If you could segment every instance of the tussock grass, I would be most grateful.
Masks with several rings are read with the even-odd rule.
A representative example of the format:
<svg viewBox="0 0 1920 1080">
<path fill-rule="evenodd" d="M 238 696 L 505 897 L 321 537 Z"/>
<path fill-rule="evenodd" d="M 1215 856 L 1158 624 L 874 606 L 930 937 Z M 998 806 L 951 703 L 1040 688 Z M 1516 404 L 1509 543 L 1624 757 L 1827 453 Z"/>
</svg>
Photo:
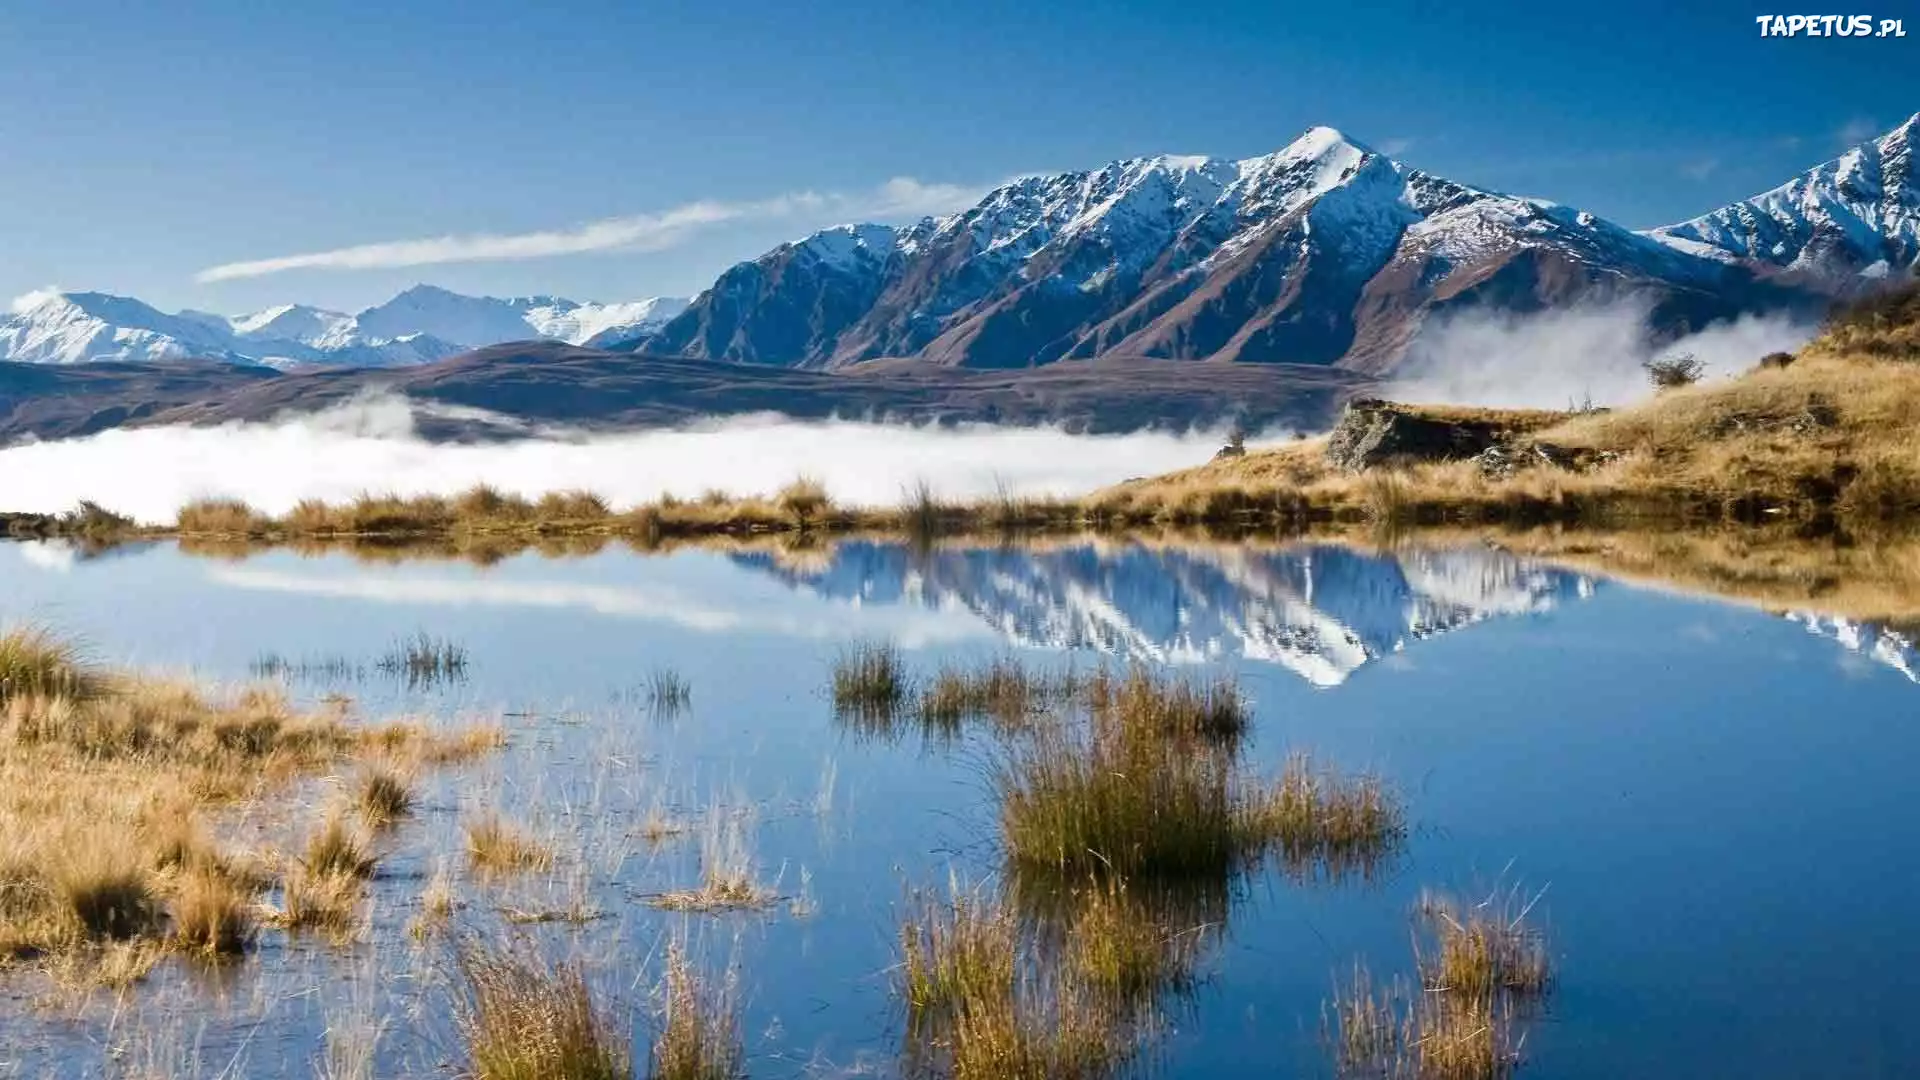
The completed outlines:
<svg viewBox="0 0 1920 1080">
<path fill-rule="evenodd" d="M 254 939 L 253 895 L 251 890 L 211 864 L 199 863 L 186 872 L 175 894 L 172 905 L 172 928 L 175 941 L 189 953 L 207 956 L 228 956 L 243 953 Z"/>
<path fill-rule="evenodd" d="M 831 688 L 836 713 L 860 716 L 890 717 L 903 707 L 911 693 L 911 683 L 898 647 L 889 642 L 861 642 L 843 649 L 834 660 Z"/>
<path fill-rule="evenodd" d="M 1090 679 L 1084 689 L 1087 707 L 1107 724 L 1119 729 L 1176 738 L 1194 737 L 1217 742 L 1232 742 L 1239 739 L 1250 723 L 1250 711 L 1233 678 L 1223 673 L 1204 680 L 1159 671 L 1136 663 L 1122 678 L 1103 668 Z"/>
<path fill-rule="evenodd" d="M 1017 920 L 989 894 L 951 880 L 946 898 L 920 893 L 909 898 L 909 913 L 901 927 L 903 993 L 916 1019 L 934 1016 L 952 1016 L 972 1003 L 1012 995 L 1017 975 L 1019 940 Z"/>
<path fill-rule="evenodd" d="M 1543 935 L 1528 920 L 1541 895 L 1525 896 L 1516 885 L 1497 888 L 1482 900 L 1469 905 L 1431 892 L 1424 893 L 1415 913 L 1425 928 L 1425 943 L 1418 934 L 1414 953 L 1420 981 L 1412 986 L 1403 978 L 1378 987 L 1364 964 L 1357 964 L 1350 980 L 1338 986 L 1323 1011 L 1323 1025 L 1341 1075 L 1426 1080 L 1482 1080 L 1510 1076 L 1520 1064 L 1521 1024 L 1551 989 L 1551 974 Z"/>
<path fill-rule="evenodd" d="M 1129 1004 L 1144 1004 L 1169 991 L 1183 991 L 1191 987 L 1209 923 L 1180 921 L 1177 908 L 1160 902 L 1163 896 L 1115 877 L 1092 880 L 1077 889 L 1071 900 L 1071 916 L 1064 935 L 1067 961 L 1083 983 Z"/>
<path fill-rule="evenodd" d="M 455 1015 L 468 1060 L 468 1073 L 476 1080 L 631 1080 L 630 1048 L 625 1027 L 595 1001 L 584 968 L 578 960 L 553 963 L 523 941 L 490 945 L 471 938 L 459 944 L 454 953 L 459 995 Z"/>
<path fill-rule="evenodd" d="M 661 995 L 662 1001 L 660 1022 L 651 1047 L 649 1080 L 733 1080 L 744 1075 L 744 1048 L 729 980 L 716 988 L 696 973 L 687 960 L 683 948 L 676 942 L 669 946 Z"/>
<path fill-rule="evenodd" d="M 1346 775 L 1334 769 L 1317 766 L 1308 754 L 1290 754 L 1278 782 L 1262 792 L 1249 810 L 1252 832 L 1276 846 L 1283 865 L 1297 876 L 1320 874 L 1337 881 L 1355 873 L 1368 877 L 1396 849 L 1406 834 L 1404 809 L 1382 779 L 1370 774 Z"/>
<path fill-rule="evenodd" d="M 1526 897 L 1516 885 L 1495 889 L 1489 896 L 1470 904 L 1431 891 L 1423 896 L 1418 909 L 1432 931 L 1432 944 L 1424 949 L 1419 962 L 1426 989 L 1474 997 L 1499 996 L 1514 999 L 1537 999 L 1547 993 L 1551 984 L 1551 969 L 1543 932 L 1528 920 L 1540 896 Z"/>
<path fill-rule="evenodd" d="M 70 639 L 62 638 L 43 628 L 24 626 L 0 631 L 0 706 L 8 706 L 17 701 L 85 701 L 99 697 L 107 688 L 107 680 L 97 667 L 87 660 L 78 644 Z"/>
<path fill-rule="evenodd" d="M 384 827 L 392 824 L 411 813 L 416 802 L 412 781 L 408 774 L 388 763 L 370 762 L 361 770 L 353 789 L 353 802 L 364 820 L 373 827 Z"/>
<path fill-rule="evenodd" d="M 1072 676 L 1053 676 L 1028 670 L 1016 657 L 999 657 L 981 667 L 947 666 L 937 671 L 920 693 L 919 712 L 924 725 L 956 731 L 968 719 L 990 718 L 1002 731 L 1018 731 L 1028 726 L 1035 718 L 1071 700 L 1080 687 Z"/>
<path fill-rule="evenodd" d="M 351 937 L 361 926 L 361 904 L 365 890 L 363 878 L 347 873 L 317 873 L 297 864 L 287 872 L 281 884 L 281 907 L 268 912 L 266 920 L 269 924 L 290 931 L 315 930 L 342 941 Z"/>
<path fill-rule="evenodd" d="M 127 844 L 115 844 L 68 852 L 54 865 L 50 883 L 57 910 L 81 937 L 93 940 L 123 941 L 156 932 L 164 915 L 152 876 Z"/>
<path fill-rule="evenodd" d="M 950 882 L 945 900 L 923 894 L 912 896 L 902 930 L 901 993 L 908 1003 L 911 1046 L 935 1072 L 969 1080 L 1087 1078 L 1109 1075 L 1132 1051 L 1134 1042 L 1120 1009 L 1070 979 L 1043 979 L 1023 956 L 1017 918 L 989 893 Z"/>
<path fill-rule="evenodd" d="M 787 485 L 778 492 L 775 499 L 776 505 L 801 528 L 807 528 L 818 520 L 831 506 L 831 499 L 824 485 L 816 479 L 809 477 L 800 477 Z"/>
<path fill-rule="evenodd" d="M 465 826 L 466 849 L 470 865 L 477 871 L 487 874 L 512 874 L 548 871 L 555 865 L 555 854 L 551 846 L 521 826 L 508 822 L 497 813 L 489 811 Z"/>
<path fill-rule="evenodd" d="M 42 629 L 24 629 L 0 636 L 0 651 L 13 658 L 14 688 L 0 705 L 0 965 L 30 959 L 60 964 L 62 955 L 115 939 L 189 952 L 230 952 L 245 932 L 241 909 L 271 881 L 246 859 L 221 852 L 206 841 L 196 821 L 201 810 L 239 799 L 261 797 L 287 782 L 366 755 L 424 761 L 467 752 L 468 732 L 355 722 L 339 711 L 299 712 L 276 690 L 251 686 L 216 694 L 184 682 L 140 678 L 81 664 L 73 645 Z"/>
<path fill-rule="evenodd" d="M 356 879 L 371 878 L 378 862 L 370 850 L 365 838 L 349 824 L 342 813 L 328 813 L 321 826 L 309 837 L 299 862 L 309 874 L 319 876 L 341 876 Z"/>
<path fill-rule="evenodd" d="M 176 516 L 176 527 L 180 532 L 206 536 L 236 538 L 252 538 L 266 535 L 272 524 L 271 518 L 257 511 L 244 501 L 230 498 L 211 498 L 194 501 L 180 508 Z"/>
</svg>

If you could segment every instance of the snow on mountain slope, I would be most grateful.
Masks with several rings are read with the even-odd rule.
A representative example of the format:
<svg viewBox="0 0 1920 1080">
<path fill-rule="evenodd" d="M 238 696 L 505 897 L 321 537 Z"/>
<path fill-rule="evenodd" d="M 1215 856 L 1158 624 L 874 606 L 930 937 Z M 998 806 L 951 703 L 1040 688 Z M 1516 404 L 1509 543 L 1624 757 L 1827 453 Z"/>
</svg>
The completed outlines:
<svg viewBox="0 0 1920 1080">
<path fill-rule="evenodd" d="M 898 603 L 969 610 L 1016 644 L 1047 648 L 1085 648 L 1128 660 L 1195 664 L 1239 656 L 1275 664 L 1317 687 L 1338 687 L 1362 667 L 1424 639 L 1487 619 L 1537 614 L 1594 594 L 1593 580 L 1482 548 L 1376 557 L 1333 545 L 1308 545 L 1276 552 L 1237 548 L 1160 551 L 1129 544 L 1091 544 L 1059 549 L 943 548 L 917 555 L 898 545 L 851 541 L 837 546 L 825 568 L 797 570 L 763 554 L 736 555 L 734 560 L 824 596 L 865 604 Z"/>
<path fill-rule="evenodd" d="M 40 293 L 19 304 L 10 317 L 0 322 L 0 359 L 37 363 L 67 364 L 93 360 L 154 361 L 192 357 L 229 358 L 231 335 L 196 318 L 167 315 L 137 300 L 100 293 Z"/>
<path fill-rule="evenodd" d="M 153 361 L 201 358 L 284 367 L 311 365 L 388 367 L 427 363 L 487 345 L 531 339 L 556 339 L 579 345 L 602 333 L 630 334 L 657 326 L 683 309 L 686 301 L 664 297 L 608 306 L 547 297 L 506 300 L 465 296 L 429 286 L 419 286 L 355 316 L 293 303 L 231 318 L 193 310 L 169 316 L 137 300 L 100 293 L 39 293 L 23 298 L 0 324 L 0 361 L 67 364 L 107 360 Z"/>
<path fill-rule="evenodd" d="M 1652 230 L 1649 235 L 1684 252 L 1747 261 L 1838 289 L 1920 269 L 1920 113 L 1889 132 L 1862 144 L 1772 190 L 1688 221 Z"/>
<path fill-rule="evenodd" d="M 1098 170 L 1024 178 L 999 187 L 965 212 L 900 228 L 842 225 L 733 267 L 674 320 L 635 344 L 650 351 L 736 361 L 831 369 L 873 358 L 910 356 L 956 366 L 1015 367 L 1102 356 L 1322 363 L 1376 370 L 1391 367 L 1428 310 L 1481 302 L 1522 309 L 1635 290 L 1654 292 L 1663 316 L 1699 323 L 1784 299 L 1725 261 L 1698 257 L 1567 207 L 1475 189 L 1406 166 L 1322 126 L 1269 155 L 1239 160 L 1169 156 L 1120 160 Z"/>
</svg>

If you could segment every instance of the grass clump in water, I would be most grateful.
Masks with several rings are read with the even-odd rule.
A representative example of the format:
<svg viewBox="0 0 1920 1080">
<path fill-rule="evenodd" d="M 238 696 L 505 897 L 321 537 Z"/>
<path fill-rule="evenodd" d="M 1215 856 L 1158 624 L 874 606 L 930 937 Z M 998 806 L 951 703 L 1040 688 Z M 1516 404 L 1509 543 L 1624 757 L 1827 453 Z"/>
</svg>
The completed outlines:
<svg viewBox="0 0 1920 1080">
<path fill-rule="evenodd" d="M 467 675 L 468 655 L 464 647 L 450 640 L 437 638 L 423 631 L 394 644 L 375 664 L 385 674 L 404 679 L 409 689 L 428 689 L 465 680 Z"/>
<path fill-rule="evenodd" d="M 1122 1011 L 1067 976 L 1052 980 L 1040 977 L 1023 952 L 1017 919 L 991 895 L 951 884 L 945 902 L 918 895 L 902 928 L 901 992 L 909 1004 L 911 1048 L 917 1056 L 930 1056 L 931 1071 L 961 1080 L 1069 1080 L 1109 1075 L 1132 1052 Z"/>
<path fill-rule="evenodd" d="M 577 960 L 553 964 L 524 943 L 490 946 L 469 939 L 456 947 L 455 960 L 461 994 L 455 1014 L 473 1080 L 631 1080 L 630 1049 L 625 1029 L 596 1003 L 583 967 Z"/>
<path fill-rule="evenodd" d="M 1017 921 L 990 896 L 978 890 L 965 889 L 956 881 L 949 884 L 949 894 L 945 901 L 921 894 L 912 898 L 910 917 L 902 924 L 903 993 L 915 1018 L 950 1016 L 973 1002 L 1011 994 L 1015 983 L 1019 941 Z"/>
<path fill-rule="evenodd" d="M 1072 698 L 1077 686 L 1072 676 L 1053 676 L 1030 671 L 1015 657 L 1000 657 L 979 668 L 948 666 L 936 673 L 919 696 L 922 724 L 956 734 L 963 721 L 988 717 L 1003 731 L 1014 732 L 1024 729 L 1039 716 Z"/>
<path fill-rule="evenodd" d="M 211 864 L 203 863 L 189 869 L 180 883 L 172 905 L 173 936 L 181 947 L 190 953 L 208 956 L 228 956 L 243 953 L 252 942 L 254 931 L 252 895 L 244 885 Z"/>
<path fill-rule="evenodd" d="M 405 773 L 389 764 L 371 763 L 363 769 L 354 787 L 353 800 L 363 819 L 376 828 L 390 825 L 412 812 L 416 800 L 411 781 Z"/>
<path fill-rule="evenodd" d="M 1341 1075 L 1422 1080 L 1480 1080 L 1510 1076 L 1521 1063 L 1519 1023 L 1531 1015 L 1551 988 L 1551 971 L 1543 934 L 1528 921 L 1541 896 L 1527 897 L 1516 887 L 1496 888 L 1488 897 L 1471 905 L 1431 893 L 1424 894 L 1415 913 L 1425 925 L 1425 940 L 1416 935 L 1417 985 L 1400 978 L 1379 989 L 1364 965 L 1357 965 L 1352 978 L 1325 1007 L 1323 1025 Z"/>
<path fill-rule="evenodd" d="M 466 847 L 470 864 L 479 872 L 493 874 L 511 874 L 551 870 L 555 861 L 555 854 L 549 845 L 523 828 L 508 822 L 496 813 L 490 812 L 466 826 Z"/>
<path fill-rule="evenodd" d="M 1423 982 L 1428 990 L 1479 997 L 1504 996 L 1519 1000 L 1536 1000 L 1547 993 L 1552 979 L 1544 933 L 1528 921 L 1541 896 L 1524 897 L 1517 886 L 1499 888 L 1478 902 L 1466 903 L 1433 892 L 1423 895 L 1418 908 L 1431 930 L 1431 942 L 1423 951 L 1420 964 Z"/>
<path fill-rule="evenodd" d="M 832 676 L 832 695 L 836 712 L 845 715 L 891 717 L 905 704 L 911 694 L 911 686 L 904 662 L 897 647 L 888 642 L 862 642 L 843 650 L 835 660 Z"/>
<path fill-rule="evenodd" d="M 336 812 L 328 815 L 319 829 L 309 837 L 300 860 L 301 867 L 309 874 L 319 877 L 343 877 L 358 880 L 371 878 L 378 861 L 368 848 L 365 838 L 348 823 L 344 815 Z"/>
<path fill-rule="evenodd" d="M 709 808 L 700 851 L 702 880 L 699 888 L 665 892 L 649 898 L 651 905 L 670 910 L 712 912 L 766 907 L 778 901 L 779 897 L 755 879 L 754 861 L 747 837 L 751 822 L 739 814 L 730 814 L 717 806 Z"/>
<path fill-rule="evenodd" d="M 1219 742 L 1233 742 L 1243 735 L 1250 722 L 1250 711 L 1234 680 L 1223 673 L 1205 681 L 1158 673 L 1144 665 L 1133 665 L 1123 678 L 1103 669 L 1092 678 L 1084 690 L 1089 710 L 1097 714 L 1106 714 L 1112 724 L 1131 730 L 1154 732 L 1170 737 L 1198 737 Z"/>
<path fill-rule="evenodd" d="M 1356 873 L 1368 877 L 1398 846 L 1405 834 L 1405 812 L 1398 800 L 1379 777 L 1369 774 L 1347 776 L 1334 769 L 1317 767 L 1309 756 L 1297 753 L 1289 756 L 1278 783 L 1264 791 L 1248 811 L 1249 830 L 1276 847 L 1283 865 L 1297 878 L 1318 874 L 1337 881 Z"/>
<path fill-rule="evenodd" d="M 730 990 L 731 982 L 715 990 L 692 969 L 678 943 L 669 946 L 664 984 L 661 1022 L 651 1048 L 649 1080 L 732 1080 L 743 1075 L 742 1059 L 745 1054 Z"/>
</svg>

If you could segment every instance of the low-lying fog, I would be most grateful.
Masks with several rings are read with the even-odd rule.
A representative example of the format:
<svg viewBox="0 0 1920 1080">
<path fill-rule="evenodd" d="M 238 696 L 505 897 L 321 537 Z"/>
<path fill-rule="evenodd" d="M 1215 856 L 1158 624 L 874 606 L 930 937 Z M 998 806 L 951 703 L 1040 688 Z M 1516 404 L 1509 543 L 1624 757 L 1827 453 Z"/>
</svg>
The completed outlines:
<svg viewBox="0 0 1920 1080">
<path fill-rule="evenodd" d="M 896 504 L 923 479 L 942 498 L 981 497 L 1003 489 L 1017 495 L 1078 495 L 1130 477 L 1148 476 L 1205 462 L 1223 443 L 1224 431 L 1082 436 L 1051 428 L 919 427 L 850 421 L 798 422 L 776 418 L 740 418 L 680 429 L 591 437 L 559 435 L 495 444 L 434 444 L 416 436 L 408 403 L 393 398 L 363 402 L 300 419 L 218 427 L 114 430 L 85 438 L 0 449 L 0 511 L 58 512 L 85 498 L 148 523 L 170 521 L 181 504 L 205 496 L 237 497 L 268 513 L 283 514 L 302 499 L 346 500 L 362 493 L 452 494 L 482 482 L 530 497 L 561 489 L 588 488 L 620 508 L 668 494 L 691 499 L 713 489 L 741 495 L 769 493 L 803 475 L 819 479 L 842 503 Z"/>
<path fill-rule="evenodd" d="M 1004 491 L 1018 495 L 1078 495 L 1124 479 L 1167 472 L 1207 461 L 1224 440 L 1224 430 L 1088 436 L 1053 428 L 923 427 L 856 421 L 798 422 L 775 417 L 736 418 L 672 430 L 590 437 L 559 432 L 508 443 L 455 445 L 429 443 L 414 432 L 414 404 L 392 397 L 354 403 L 301 419 L 221 427 L 114 430 L 88 438 L 0 449 L 0 511 L 58 512 L 85 498 L 151 523 L 170 520 L 180 504 L 203 496 L 236 496 L 269 513 L 284 513 L 302 499 L 347 500 L 361 493 L 451 494 L 483 482 L 530 497 L 560 489 L 589 488 L 620 508 L 668 494 L 691 499 L 715 488 L 737 496 L 770 493 L 802 475 L 818 479 L 844 504 L 892 504 L 923 480 L 942 498 L 972 498 Z M 1629 300 L 1525 315 L 1467 312 L 1428 325 L 1380 394 L 1400 401 L 1544 408 L 1626 404 L 1650 394 L 1642 364 L 1651 357 L 1690 353 L 1704 363 L 1708 379 L 1738 374 L 1772 351 L 1796 349 L 1814 333 L 1813 325 L 1780 315 L 1741 317 L 1659 345 L 1648 331 L 1648 305 Z"/>
</svg>

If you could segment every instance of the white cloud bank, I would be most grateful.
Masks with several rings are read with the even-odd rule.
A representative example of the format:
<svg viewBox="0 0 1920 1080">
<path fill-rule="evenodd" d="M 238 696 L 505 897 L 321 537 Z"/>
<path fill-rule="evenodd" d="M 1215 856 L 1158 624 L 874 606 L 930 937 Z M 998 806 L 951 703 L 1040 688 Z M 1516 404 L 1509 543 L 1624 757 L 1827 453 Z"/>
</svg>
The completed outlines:
<svg viewBox="0 0 1920 1080">
<path fill-rule="evenodd" d="M 1433 323 L 1421 330 L 1394 380 L 1381 392 L 1390 399 L 1433 403 L 1514 407 L 1565 408 L 1578 405 L 1617 406 L 1647 397 L 1652 391 L 1642 364 L 1654 357 L 1691 353 L 1704 364 L 1706 379 L 1734 374 L 1749 368 L 1770 351 L 1794 351 L 1812 337 L 1818 327 L 1780 315 L 1748 316 L 1710 326 L 1672 342 L 1657 346 L 1648 330 L 1649 307 L 1645 301 L 1631 300 L 1602 305 L 1582 305 L 1528 315 L 1472 312 Z"/>
<path fill-rule="evenodd" d="M 850 218 L 892 220 L 950 213 L 974 204 L 986 193 L 981 188 L 896 177 L 867 192 L 854 194 L 802 192 L 743 202 L 698 201 L 663 211 L 605 219 L 569 228 L 510 234 L 472 234 L 383 242 L 221 264 L 198 272 L 195 280 L 203 284 L 305 269 L 350 270 L 398 268 L 456 263 L 529 259 L 613 250 L 654 251 L 676 246 L 700 230 L 731 222 L 806 217 L 816 220 Z"/>
<path fill-rule="evenodd" d="M 0 509 L 57 513 L 87 499 L 147 522 L 168 522 L 181 504 L 205 496 L 237 497 L 269 513 L 284 513 L 302 499 L 348 500 L 360 493 L 453 494 L 482 482 L 530 497 L 560 489 L 589 488 L 619 507 L 652 500 L 665 493 L 692 499 L 713 488 L 739 494 L 771 493 L 802 474 L 820 479 L 838 501 L 857 504 L 895 504 L 922 479 L 942 498 L 980 497 L 1004 488 L 1019 495 L 1075 495 L 1118 481 L 1205 462 L 1220 444 L 1221 432 L 1073 435 L 1054 428 L 925 428 L 851 421 L 803 422 L 763 417 L 740 418 L 677 429 L 590 437 L 557 436 L 493 444 L 432 444 L 413 435 L 410 406 L 392 398 L 274 423 L 195 428 L 116 429 L 82 439 L 22 445 L 0 451 Z"/>
</svg>

